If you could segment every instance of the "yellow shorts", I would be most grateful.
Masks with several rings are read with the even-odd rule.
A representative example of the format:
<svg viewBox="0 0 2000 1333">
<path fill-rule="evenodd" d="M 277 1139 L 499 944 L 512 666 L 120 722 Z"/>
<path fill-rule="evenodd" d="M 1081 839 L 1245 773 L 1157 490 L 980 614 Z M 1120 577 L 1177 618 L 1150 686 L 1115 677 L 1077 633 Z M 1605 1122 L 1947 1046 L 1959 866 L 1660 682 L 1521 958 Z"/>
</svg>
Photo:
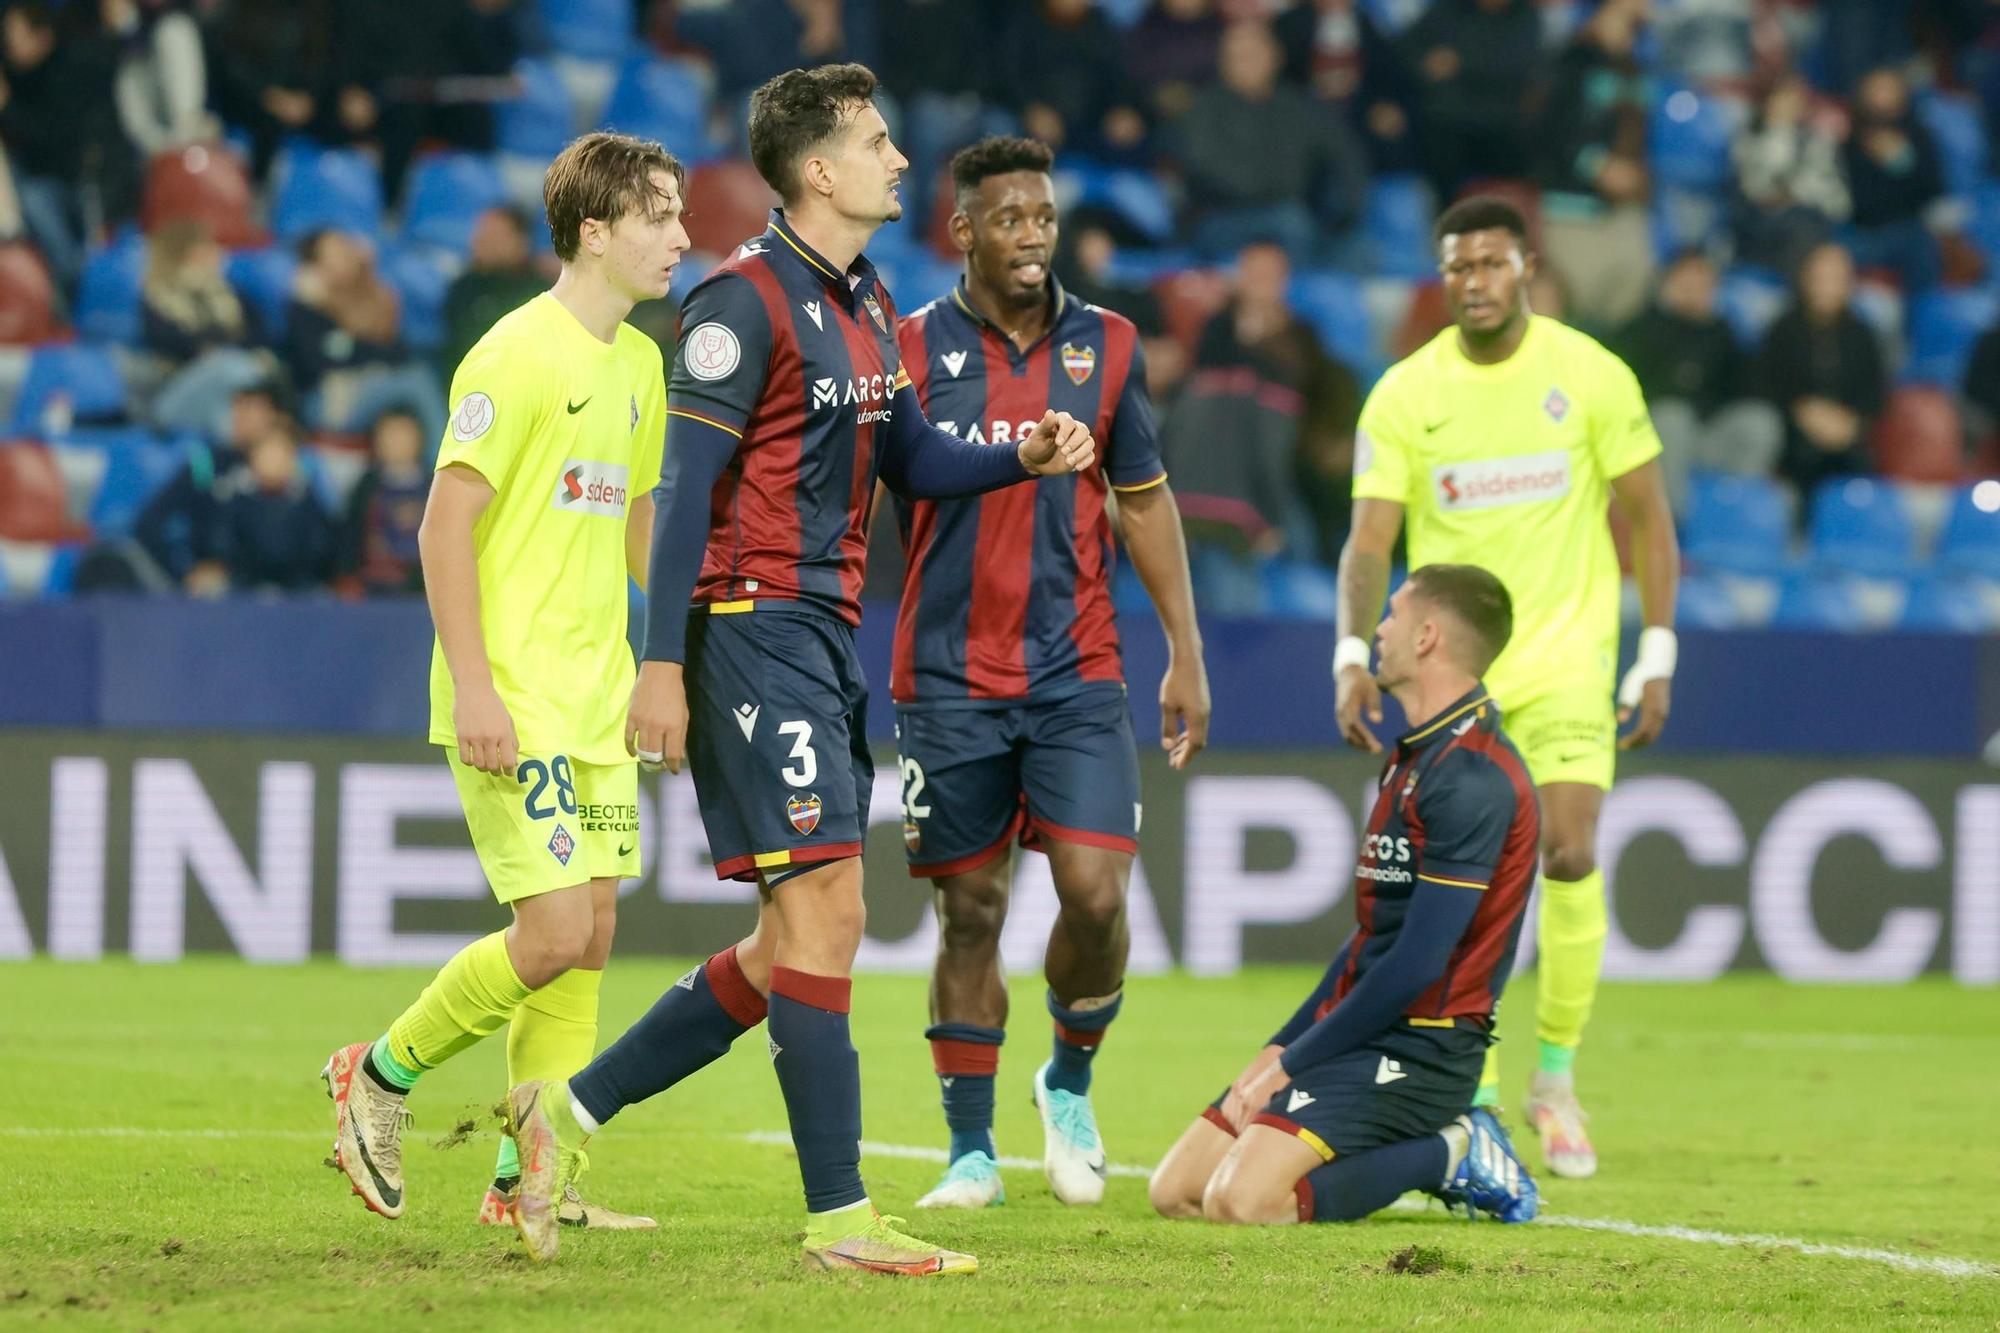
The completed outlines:
<svg viewBox="0 0 2000 1333">
<path fill-rule="evenodd" d="M 514 777 L 491 775 L 463 764 L 454 747 L 446 750 L 479 862 L 498 901 L 508 903 L 601 878 L 628 878 L 640 875 L 636 762 L 607 765 L 573 763 L 563 755 L 520 756 Z"/>
<path fill-rule="evenodd" d="M 1613 783 L 1616 753 L 1616 719 L 1609 689 L 1580 688 L 1546 693 L 1515 707 L 1503 706 L 1503 728 L 1521 754 L 1535 784 L 1580 783 L 1608 791 Z"/>
</svg>

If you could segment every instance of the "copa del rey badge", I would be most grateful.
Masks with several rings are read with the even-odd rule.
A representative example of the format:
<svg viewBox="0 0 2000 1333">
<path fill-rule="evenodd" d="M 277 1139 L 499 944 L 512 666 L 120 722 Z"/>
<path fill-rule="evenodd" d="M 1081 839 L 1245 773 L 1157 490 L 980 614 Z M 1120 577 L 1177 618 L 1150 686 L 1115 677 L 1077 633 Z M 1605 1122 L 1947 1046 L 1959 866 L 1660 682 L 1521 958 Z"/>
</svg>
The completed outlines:
<svg viewBox="0 0 2000 1333">
<path fill-rule="evenodd" d="M 822 811 L 822 800 L 815 794 L 810 793 L 804 796 L 795 795 L 788 798 L 786 808 L 789 821 L 795 830 L 802 836 L 810 836 L 819 825 Z"/>
<path fill-rule="evenodd" d="M 1089 379 L 1094 370 L 1096 359 L 1095 349 L 1087 346 L 1080 348 L 1066 342 L 1060 350 L 1063 367 L 1074 385 L 1081 386 Z"/>
</svg>

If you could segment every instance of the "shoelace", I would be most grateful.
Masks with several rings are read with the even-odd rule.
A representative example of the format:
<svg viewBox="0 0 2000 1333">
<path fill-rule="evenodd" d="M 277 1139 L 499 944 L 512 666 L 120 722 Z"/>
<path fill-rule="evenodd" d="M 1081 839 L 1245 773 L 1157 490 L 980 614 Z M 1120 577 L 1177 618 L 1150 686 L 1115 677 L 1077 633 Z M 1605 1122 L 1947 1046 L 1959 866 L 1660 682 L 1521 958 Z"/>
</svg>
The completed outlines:
<svg viewBox="0 0 2000 1333">
<path fill-rule="evenodd" d="M 400 1134 L 413 1126 L 415 1118 L 402 1099 L 378 1096 L 371 1099 L 368 1120 L 370 1154 L 384 1172 L 393 1174 L 399 1171 L 401 1152 Z"/>
<path fill-rule="evenodd" d="M 1088 1097 L 1062 1091 L 1050 1090 L 1051 1120 L 1059 1133 L 1083 1152 L 1095 1151 L 1100 1143 Z"/>
<path fill-rule="evenodd" d="M 564 1199 L 580 1203 L 581 1197 L 576 1183 L 589 1169 L 589 1160 L 585 1149 L 579 1148 L 558 1150 L 559 1178 L 562 1183 L 561 1195 Z"/>
</svg>

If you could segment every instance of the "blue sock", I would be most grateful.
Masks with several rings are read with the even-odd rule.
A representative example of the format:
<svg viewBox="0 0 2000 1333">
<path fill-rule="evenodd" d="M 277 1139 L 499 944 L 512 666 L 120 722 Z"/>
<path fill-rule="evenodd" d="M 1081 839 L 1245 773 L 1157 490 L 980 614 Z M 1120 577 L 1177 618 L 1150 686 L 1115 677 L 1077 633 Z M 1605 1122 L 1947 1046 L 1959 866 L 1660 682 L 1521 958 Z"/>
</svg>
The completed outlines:
<svg viewBox="0 0 2000 1333">
<path fill-rule="evenodd" d="M 774 1064 L 786 1105 L 809 1213 L 820 1213 L 853 1206 L 867 1199 L 859 1170 L 860 1140 L 862 1132 L 859 1066 L 849 1033 L 850 980 L 773 967 L 768 1028 Z"/>
<path fill-rule="evenodd" d="M 765 1019 L 766 1002 L 742 973 L 733 946 L 684 976 L 615 1042 L 570 1080 L 571 1093 L 600 1125 L 607 1123 L 619 1110 L 653 1096 L 706 1066 L 725 1052 L 737 1037 Z"/>
<path fill-rule="evenodd" d="M 1088 1092 L 1091 1080 L 1091 1063 L 1106 1029 L 1116 1017 L 1122 1004 L 1122 986 L 1112 992 L 1108 1003 L 1086 1011 L 1072 1010 L 1061 1005 L 1052 990 L 1047 994 L 1047 1007 L 1054 1021 L 1053 1059 L 1045 1078 L 1048 1087 L 1081 1095 Z"/>
<path fill-rule="evenodd" d="M 992 1131 L 995 1101 L 994 1085 L 1004 1030 L 963 1023 L 940 1023 L 926 1030 L 940 1084 L 943 1108 L 951 1136 L 949 1155 L 952 1162 L 975 1150 L 998 1159 Z"/>
<path fill-rule="evenodd" d="M 1309 1172 L 1299 1184 L 1301 1221 L 1350 1221 L 1364 1218 L 1388 1206 L 1404 1193 L 1414 1189 L 1434 1190 L 1442 1184 L 1449 1157 L 1447 1144 L 1441 1135 L 1433 1134 L 1343 1156 Z"/>
</svg>

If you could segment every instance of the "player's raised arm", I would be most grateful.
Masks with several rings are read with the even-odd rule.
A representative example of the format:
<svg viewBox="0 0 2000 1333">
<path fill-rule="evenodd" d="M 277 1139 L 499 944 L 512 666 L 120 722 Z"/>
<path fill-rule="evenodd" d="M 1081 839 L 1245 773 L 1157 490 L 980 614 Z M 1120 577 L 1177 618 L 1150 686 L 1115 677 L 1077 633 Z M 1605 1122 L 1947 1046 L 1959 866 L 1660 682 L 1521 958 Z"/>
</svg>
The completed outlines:
<svg viewBox="0 0 2000 1333">
<path fill-rule="evenodd" d="M 1066 413 L 1049 410 L 1012 453 L 981 444 L 972 444 L 927 422 L 918 395 L 905 372 L 899 371 L 880 466 L 880 478 L 894 492 L 912 499 L 946 499 L 982 493 L 1042 475 L 1055 475 L 1087 469 L 1095 459 L 1095 443 L 1087 426 Z"/>
</svg>

